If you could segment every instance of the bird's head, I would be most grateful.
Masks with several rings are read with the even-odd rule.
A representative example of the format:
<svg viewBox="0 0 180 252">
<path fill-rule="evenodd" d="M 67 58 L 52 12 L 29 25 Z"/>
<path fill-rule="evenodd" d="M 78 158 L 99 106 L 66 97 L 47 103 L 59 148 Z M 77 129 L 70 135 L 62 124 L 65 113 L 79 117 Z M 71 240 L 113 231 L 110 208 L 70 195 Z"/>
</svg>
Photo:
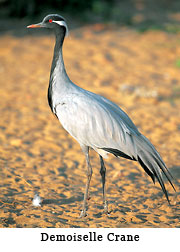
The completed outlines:
<svg viewBox="0 0 180 252">
<path fill-rule="evenodd" d="M 52 29 L 57 32 L 57 31 L 60 32 L 64 33 L 64 35 L 68 36 L 68 28 L 64 18 L 61 16 L 57 14 L 52 14 L 48 15 L 44 18 L 42 22 L 35 24 L 33 24 L 26 27 L 29 28 L 45 28 Z"/>
</svg>

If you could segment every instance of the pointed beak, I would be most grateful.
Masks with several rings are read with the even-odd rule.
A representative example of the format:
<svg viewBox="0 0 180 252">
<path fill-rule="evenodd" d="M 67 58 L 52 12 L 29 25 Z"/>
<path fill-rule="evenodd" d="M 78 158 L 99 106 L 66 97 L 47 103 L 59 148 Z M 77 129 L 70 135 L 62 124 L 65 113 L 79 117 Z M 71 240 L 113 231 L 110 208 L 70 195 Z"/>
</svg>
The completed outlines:
<svg viewBox="0 0 180 252">
<path fill-rule="evenodd" d="M 28 28 L 40 28 L 45 27 L 41 24 L 43 23 L 39 23 L 37 24 L 33 24 L 26 27 Z"/>
</svg>

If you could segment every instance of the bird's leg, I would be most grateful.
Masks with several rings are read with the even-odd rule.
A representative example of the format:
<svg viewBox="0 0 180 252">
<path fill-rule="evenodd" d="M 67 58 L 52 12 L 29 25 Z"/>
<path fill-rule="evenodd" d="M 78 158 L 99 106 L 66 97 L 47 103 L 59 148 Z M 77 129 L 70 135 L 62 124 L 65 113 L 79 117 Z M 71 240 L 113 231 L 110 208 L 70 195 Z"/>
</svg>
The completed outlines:
<svg viewBox="0 0 180 252">
<path fill-rule="evenodd" d="M 106 168 L 104 162 L 104 161 L 101 155 L 99 155 L 100 159 L 101 167 L 100 172 L 102 180 L 103 197 L 103 201 L 104 207 L 105 212 L 108 213 L 108 205 L 106 197 L 106 191 L 105 182 Z"/>
<path fill-rule="evenodd" d="M 89 147 L 84 147 L 84 146 L 82 147 L 81 145 L 83 152 L 84 152 L 86 157 L 87 171 L 87 180 L 85 190 L 83 203 L 83 207 L 81 212 L 80 217 L 85 217 L 86 215 L 86 210 L 87 200 L 89 196 L 89 193 L 88 192 L 91 179 L 92 175 L 92 168 L 90 164 L 89 155 Z"/>
</svg>

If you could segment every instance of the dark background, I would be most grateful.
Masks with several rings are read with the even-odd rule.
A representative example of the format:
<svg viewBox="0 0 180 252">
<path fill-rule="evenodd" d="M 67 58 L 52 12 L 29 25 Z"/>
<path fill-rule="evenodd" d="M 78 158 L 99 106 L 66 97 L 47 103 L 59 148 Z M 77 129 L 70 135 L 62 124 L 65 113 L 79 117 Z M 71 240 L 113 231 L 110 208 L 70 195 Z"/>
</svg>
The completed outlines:
<svg viewBox="0 0 180 252">
<path fill-rule="evenodd" d="M 25 23 L 38 21 L 43 18 L 46 14 L 53 13 L 58 13 L 66 17 L 71 26 L 71 28 L 83 25 L 87 23 L 96 23 L 98 22 L 118 24 L 127 26 L 127 25 L 137 29 L 140 31 L 144 31 L 148 29 L 162 29 L 169 32 L 175 32 L 179 31 L 180 13 L 180 0 L 102 0 L 103 1 L 95 0 L 90 0 L 86 1 L 82 0 L 28 0 L 30 1 L 22 0 L 0 0 L 0 32 L 14 29 L 18 27 L 24 26 Z"/>
</svg>

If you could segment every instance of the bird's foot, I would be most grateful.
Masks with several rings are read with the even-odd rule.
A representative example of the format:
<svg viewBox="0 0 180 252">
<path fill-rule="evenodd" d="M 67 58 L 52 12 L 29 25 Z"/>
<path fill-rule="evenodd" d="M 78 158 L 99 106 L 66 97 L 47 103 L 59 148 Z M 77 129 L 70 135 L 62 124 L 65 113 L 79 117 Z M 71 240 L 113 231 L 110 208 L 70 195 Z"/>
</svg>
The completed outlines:
<svg viewBox="0 0 180 252">
<path fill-rule="evenodd" d="M 86 209 L 83 209 L 80 214 L 79 218 L 86 217 L 87 216 L 86 211 Z"/>
<path fill-rule="evenodd" d="M 106 200 L 104 203 L 104 213 L 109 214 L 111 213 L 108 211 L 108 204 Z"/>
</svg>

